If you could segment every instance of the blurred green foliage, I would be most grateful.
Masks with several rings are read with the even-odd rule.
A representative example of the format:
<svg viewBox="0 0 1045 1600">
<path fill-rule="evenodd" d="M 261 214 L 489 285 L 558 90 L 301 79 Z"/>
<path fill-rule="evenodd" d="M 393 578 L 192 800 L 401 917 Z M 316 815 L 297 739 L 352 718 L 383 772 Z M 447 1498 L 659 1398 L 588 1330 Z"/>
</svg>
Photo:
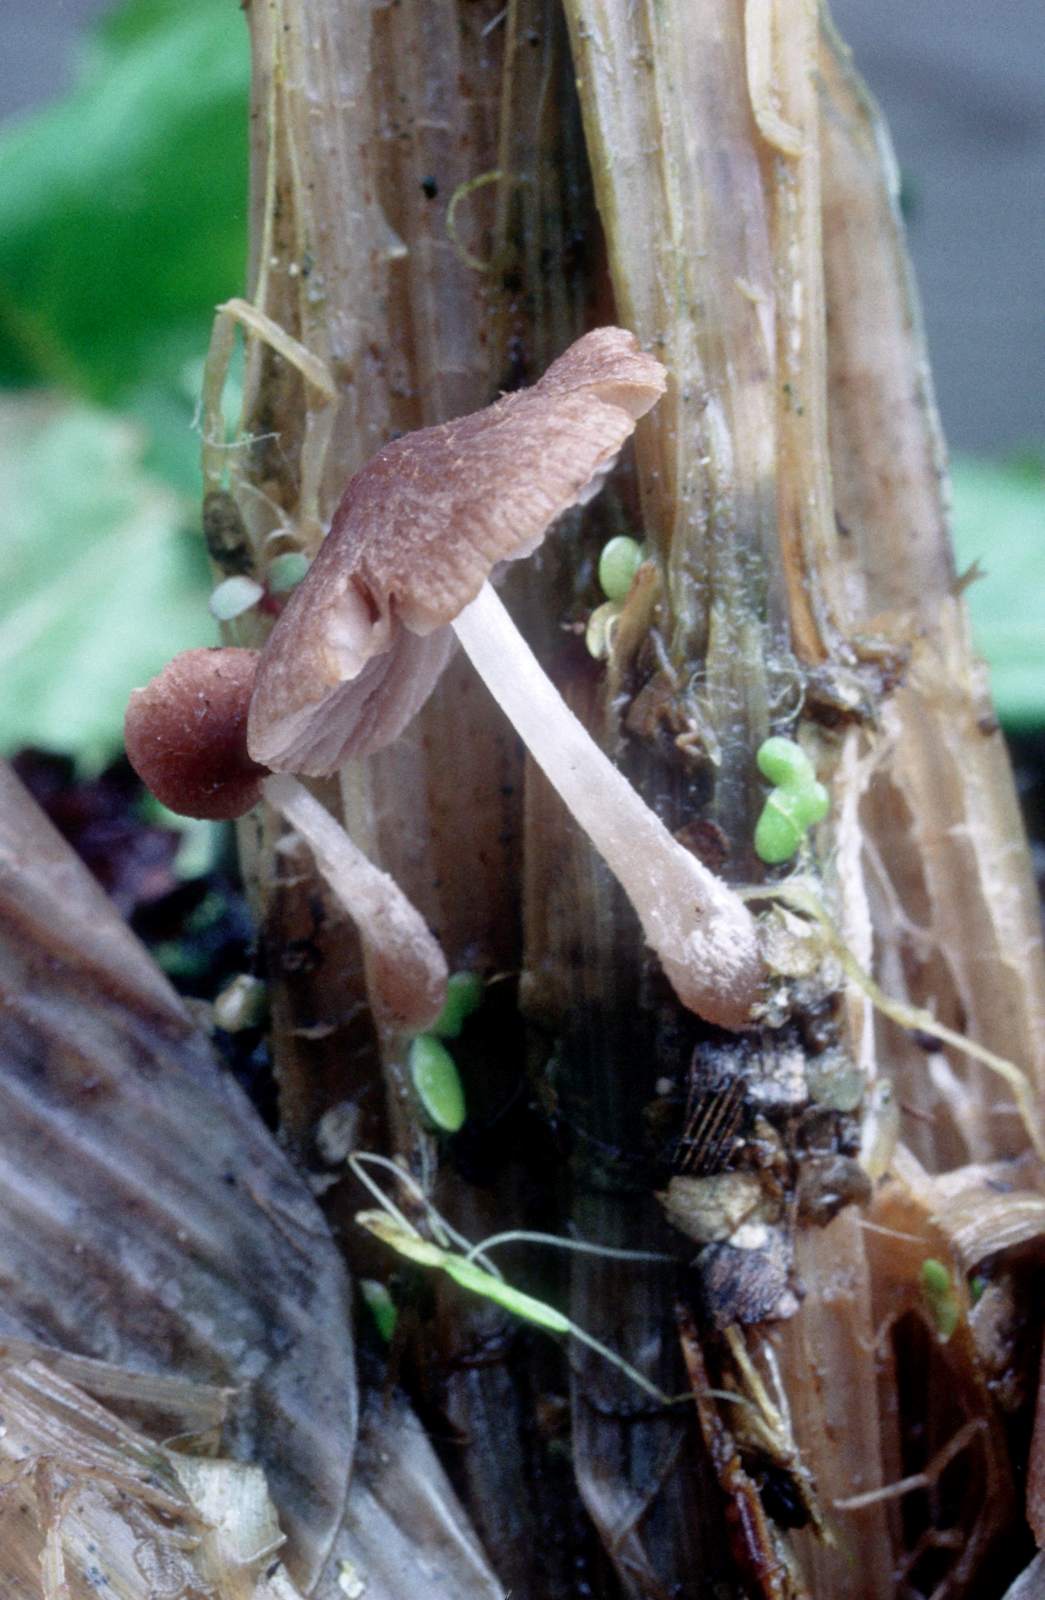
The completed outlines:
<svg viewBox="0 0 1045 1600">
<path fill-rule="evenodd" d="M 96 26 L 86 46 L 80 80 L 68 98 L 7 127 L 0 139 L 0 384 L 56 387 L 134 411 L 152 425 L 157 465 L 186 489 L 194 485 L 198 445 L 190 427 L 193 403 L 187 391 L 206 348 L 214 304 L 242 289 L 246 249 L 248 38 L 242 10 L 230 0 L 130 0 Z"/>
<path fill-rule="evenodd" d="M 1042 564 L 1045 557 L 1045 456 L 1032 454 L 1001 463 L 959 457 L 953 464 L 954 534 L 959 571 L 977 563 L 984 576 L 970 585 L 967 594 L 977 648 L 990 664 L 992 686 L 999 717 L 1007 728 L 1022 731 L 1045 727 L 1045 612 Z"/>
<path fill-rule="evenodd" d="M 77 87 L 62 101 L 0 130 L 0 381 L 9 393 L 0 399 L 0 655 L 5 681 L 0 703 L 0 749 L 34 741 L 97 762 L 117 748 L 126 696 L 180 648 L 216 640 L 205 602 L 209 582 L 198 530 L 199 440 L 193 421 L 214 304 L 245 289 L 249 49 L 245 20 L 234 0 L 124 0 L 90 34 Z M 1037 557 L 1045 530 L 1045 479 L 1040 462 L 1006 468 L 959 460 L 954 471 L 959 562 L 980 561 L 990 574 L 969 591 L 979 641 L 992 663 L 1000 713 L 1012 726 L 1045 725 L 1045 681 Z"/>
<path fill-rule="evenodd" d="M 214 304 L 243 289 L 246 249 L 249 41 L 242 11 L 230 0 L 129 0 L 97 24 L 85 44 L 78 84 L 65 99 L 0 130 L 0 383 L 9 391 L 0 400 L 0 654 L 5 689 L 0 699 L 0 748 L 31 742 L 68 752 L 93 767 L 118 750 L 128 691 L 154 674 L 176 650 L 217 640 L 205 603 L 211 582 L 198 529 L 199 436 L 193 424 Z"/>
<path fill-rule="evenodd" d="M 130 420 L 81 402 L 40 394 L 0 396 L 0 585 L 5 598 L 0 625 L 0 668 L 3 746 L 8 750 L 29 743 L 79 756 L 87 766 L 98 767 L 118 749 L 129 689 L 147 681 L 180 649 L 217 642 L 205 605 L 209 578 L 200 535 L 190 527 L 178 493 L 142 468 L 142 431 Z"/>
</svg>

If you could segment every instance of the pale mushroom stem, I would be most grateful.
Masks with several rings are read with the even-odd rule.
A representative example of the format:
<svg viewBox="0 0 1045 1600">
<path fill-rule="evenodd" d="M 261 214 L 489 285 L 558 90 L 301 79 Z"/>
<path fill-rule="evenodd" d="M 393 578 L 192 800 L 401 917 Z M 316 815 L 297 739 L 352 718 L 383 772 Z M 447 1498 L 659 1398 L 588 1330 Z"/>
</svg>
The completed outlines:
<svg viewBox="0 0 1045 1600">
<path fill-rule="evenodd" d="M 591 738 L 557 692 L 488 583 L 452 624 L 472 663 L 536 760 L 620 883 L 639 916 L 645 938 L 657 954 L 681 1003 L 702 1018 L 733 1030 L 749 1025 L 764 973 L 754 919 L 741 900 L 671 836 L 670 832 Z"/>
<path fill-rule="evenodd" d="M 369 974 L 376 1004 L 386 1019 L 418 1032 L 432 1023 L 445 1003 L 448 968 L 443 952 L 420 914 L 391 877 L 373 864 L 317 799 L 295 778 L 279 772 L 265 778 L 261 788 L 267 802 L 308 844 L 320 873 L 358 927 L 369 956 Z"/>
</svg>

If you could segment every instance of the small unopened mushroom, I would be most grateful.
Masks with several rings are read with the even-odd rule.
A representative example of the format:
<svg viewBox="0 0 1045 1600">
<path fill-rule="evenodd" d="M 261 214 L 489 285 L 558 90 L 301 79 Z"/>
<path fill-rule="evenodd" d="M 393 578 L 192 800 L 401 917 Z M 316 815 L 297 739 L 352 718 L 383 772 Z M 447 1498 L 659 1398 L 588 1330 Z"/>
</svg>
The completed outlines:
<svg viewBox="0 0 1045 1600">
<path fill-rule="evenodd" d="M 173 659 L 146 687 L 132 691 L 125 717 L 125 748 L 132 766 L 156 798 L 177 814 L 208 820 L 231 820 L 244 814 L 258 802 L 267 768 L 249 758 L 244 737 L 244 717 L 255 679 L 258 654 L 254 650 L 226 648 L 187 650 Z"/>
<path fill-rule="evenodd" d="M 309 845 L 322 875 L 354 921 L 369 955 L 372 989 L 383 1019 L 408 1029 L 424 1029 L 440 1015 L 446 998 L 447 966 L 442 951 L 419 913 L 391 877 L 372 864 L 324 807 L 292 776 L 272 773 L 249 757 L 246 746 L 247 712 L 257 669 L 257 651 L 225 647 L 188 651 L 174 658 L 145 688 L 132 692 L 125 720 L 125 745 L 130 762 L 155 796 L 179 814 L 224 821 L 243 815 L 263 797 Z"/>
<path fill-rule="evenodd" d="M 673 837 L 567 709 L 486 580 L 498 564 L 530 555 L 559 516 L 596 492 L 639 419 L 665 391 L 665 369 L 624 330 L 602 327 L 574 343 L 533 388 L 503 396 L 486 410 L 400 438 L 386 446 L 350 481 L 312 568 L 283 611 L 261 656 L 248 727 L 249 754 L 272 769 L 322 774 L 393 741 L 425 701 L 449 656 L 454 633 L 535 758 L 623 886 L 681 1002 L 702 1017 L 732 1028 L 746 1025 L 764 974 L 755 927 L 746 906 Z"/>
</svg>

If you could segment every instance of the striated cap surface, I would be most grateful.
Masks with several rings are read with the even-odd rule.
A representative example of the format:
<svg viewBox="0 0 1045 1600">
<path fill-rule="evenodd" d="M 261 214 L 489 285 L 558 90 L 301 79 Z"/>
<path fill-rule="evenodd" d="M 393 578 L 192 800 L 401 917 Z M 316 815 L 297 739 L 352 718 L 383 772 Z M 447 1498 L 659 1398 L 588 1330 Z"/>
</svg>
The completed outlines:
<svg viewBox="0 0 1045 1600">
<path fill-rule="evenodd" d="M 263 652 L 250 711 L 248 738 L 252 756 L 269 767 L 314 774 L 330 772 L 346 758 L 379 748 L 394 739 L 426 700 L 453 647 L 448 625 L 477 594 L 497 563 L 530 555 L 557 518 L 596 488 L 640 418 L 665 390 L 665 371 L 625 330 L 604 327 L 586 335 L 567 350 L 533 388 L 506 395 L 481 412 L 405 436 L 387 445 L 350 481 L 316 561 L 282 613 Z"/>
</svg>

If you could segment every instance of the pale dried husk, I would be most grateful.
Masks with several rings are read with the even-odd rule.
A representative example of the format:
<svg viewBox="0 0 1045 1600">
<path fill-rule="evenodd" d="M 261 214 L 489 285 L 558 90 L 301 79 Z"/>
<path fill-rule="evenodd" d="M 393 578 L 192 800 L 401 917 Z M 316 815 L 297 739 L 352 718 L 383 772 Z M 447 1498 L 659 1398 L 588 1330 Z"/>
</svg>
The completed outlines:
<svg viewBox="0 0 1045 1600">
<path fill-rule="evenodd" d="M 220 1459 L 177 1454 L 140 1433 L 40 1360 L 5 1363 L 0 1370 L 0 1408 L 5 1424 L 0 1440 L 0 1589 L 11 1600 L 85 1600 L 100 1593 L 125 1600 L 301 1600 L 278 1554 L 284 1541 L 260 1468 Z M 171 1401 L 170 1383 L 108 1367 L 107 1382 L 144 1408 Z M 199 1411 L 207 1400 L 190 1401 L 187 1383 L 179 1379 L 180 1394 L 190 1411 Z"/>
<path fill-rule="evenodd" d="M 222 1435 L 225 1450 L 264 1467 L 288 1538 L 287 1565 L 307 1588 L 322 1565 L 344 1507 L 355 1427 L 355 1388 L 345 1272 L 321 1214 L 241 1093 L 216 1063 L 207 1040 L 100 889 L 9 772 L 0 770 L 0 1255 L 0 1340 L 26 1340 L 162 1378 L 176 1406 L 183 1380 L 221 1386 L 228 1408 Z M 215 1423 L 210 1410 L 199 1418 L 208 1431 Z M 82 1382 L 85 1367 L 66 1368 Z"/>
</svg>

